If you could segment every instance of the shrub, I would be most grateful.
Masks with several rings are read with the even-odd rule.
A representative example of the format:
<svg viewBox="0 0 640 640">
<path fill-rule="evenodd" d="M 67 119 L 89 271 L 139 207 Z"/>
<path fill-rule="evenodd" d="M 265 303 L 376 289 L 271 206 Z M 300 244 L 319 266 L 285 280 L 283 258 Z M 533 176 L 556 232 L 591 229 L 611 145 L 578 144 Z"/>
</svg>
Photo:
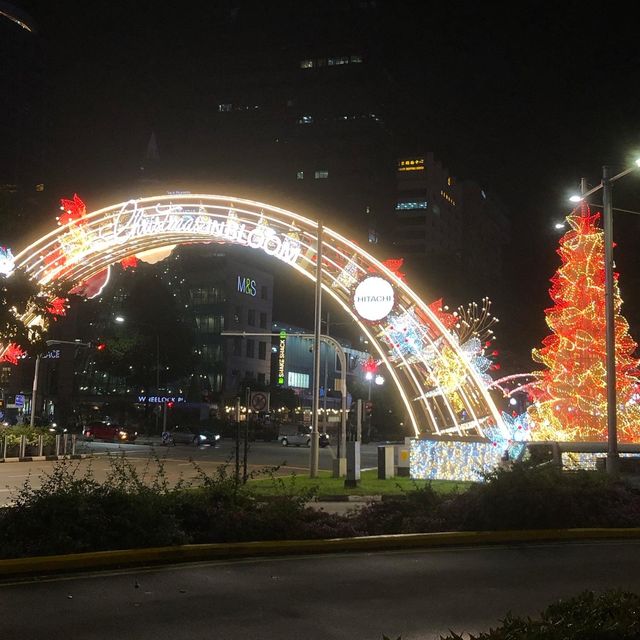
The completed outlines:
<svg viewBox="0 0 640 640">
<path fill-rule="evenodd" d="M 586 591 L 571 599 L 553 604 L 542 612 L 539 619 L 512 617 L 509 613 L 499 627 L 475 636 L 470 636 L 470 640 L 636 640 L 640 635 L 640 596 L 632 593 L 620 591 L 609 591 L 599 595 Z M 454 633 L 440 640 L 463 640 L 463 636 Z"/>
<path fill-rule="evenodd" d="M 640 522 L 640 490 L 624 483 L 611 480 L 608 476 L 588 472 L 566 473 L 550 468 L 542 470 L 530 469 L 517 464 L 510 470 L 497 470 L 488 477 L 486 483 L 475 485 L 466 492 L 443 502 L 440 512 L 443 520 L 454 528 L 462 530 L 493 530 L 593 527 L 621 527 L 638 526 Z"/>
<path fill-rule="evenodd" d="M 422 487 L 416 487 L 411 491 L 405 491 L 403 495 L 378 502 L 373 502 L 356 512 L 351 517 L 354 527 L 371 535 L 421 532 L 438 530 L 442 524 L 439 511 L 443 498 L 433 490 L 429 483 Z"/>
</svg>

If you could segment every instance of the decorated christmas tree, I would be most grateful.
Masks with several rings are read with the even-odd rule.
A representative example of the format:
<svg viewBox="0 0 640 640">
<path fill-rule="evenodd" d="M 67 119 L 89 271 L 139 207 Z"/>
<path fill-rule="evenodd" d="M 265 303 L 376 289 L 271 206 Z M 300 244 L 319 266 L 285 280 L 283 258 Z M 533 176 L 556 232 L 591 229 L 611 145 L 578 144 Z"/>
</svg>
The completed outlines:
<svg viewBox="0 0 640 640">
<path fill-rule="evenodd" d="M 533 359 L 547 368 L 536 374 L 537 379 L 531 390 L 535 402 L 529 409 L 529 415 L 534 425 L 533 438 L 563 441 L 604 441 L 607 435 L 605 320 L 605 273 L 603 232 L 597 225 L 599 214 L 591 215 L 588 207 L 584 206 L 566 218 L 571 229 L 561 239 L 558 251 L 562 264 L 551 280 L 550 295 L 554 304 L 546 312 L 546 322 L 553 333 L 543 340 L 542 348 L 533 350 Z M 620 312 L 622 303 L 618 285 L 618 274 L 614 275 L 614 291 L 616 383 L 619 439 L 623 441 L 640 441 L 640 407 L 634 402 L 638 381 L 636 377 L 638 362 L 633 356 L 637 346 L 628 333 L 628 324 Z"/>
</svg>

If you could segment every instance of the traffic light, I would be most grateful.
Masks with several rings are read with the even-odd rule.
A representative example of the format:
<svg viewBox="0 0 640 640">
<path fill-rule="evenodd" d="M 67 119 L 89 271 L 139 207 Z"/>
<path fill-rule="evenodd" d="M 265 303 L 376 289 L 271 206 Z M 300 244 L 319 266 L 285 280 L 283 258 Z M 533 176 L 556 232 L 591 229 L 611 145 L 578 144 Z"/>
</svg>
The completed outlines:
<svg viewBox="0 0 640 640">
<path fill-rule="evenodd" d="M 168 401 L 166 404 L 166 405 L 168 409 L 172 409 L 175 403 L 173 402 L 175 401 Z"/>
<path fill-rule="evenodd" d="M 366 401 L 364 404 L 364 410 L 366 415 L 368 416 L 372 415 L 373 406 L 373 402 L 371 401 Z"/>
<path fill-rule="evenodd" d="M 103 342 L 99 340 L 95 341 L 92 341 L 91 344 L 97 351 L 102 351 L 106 350 L 106 343 Z"/>
</svg>

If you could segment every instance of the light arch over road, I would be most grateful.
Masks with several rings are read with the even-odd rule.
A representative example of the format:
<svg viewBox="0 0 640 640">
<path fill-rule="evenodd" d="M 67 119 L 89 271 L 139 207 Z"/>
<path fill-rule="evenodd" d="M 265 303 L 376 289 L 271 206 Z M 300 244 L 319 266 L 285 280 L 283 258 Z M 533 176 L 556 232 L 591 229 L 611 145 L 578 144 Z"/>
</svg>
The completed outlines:
<svg viewBox="0 0 640 640">
<path fill-rule="evenodd" d="M 398 389 L 415 434 L 481 434 L 488 424 L 501 425 L 502 420 L 480 377 L 452 334 L 447 331 L 436 313 L 399 277 L 381 262 L 347 238 L 324 226 L 322 238 L 322 286 L 324 294 L 332 297 L 359 326 Z M 318 223 L 297 213 L 255 201 L 222 195 L 182 194 L 140 198 L 103 208 L 61 225 L 15 255 L 15 266 L 24 270 L 42 285 L 55 281 L 81 284 L 126 258 L 189 243 L 233 243 L 261 251 L 287 264 L 313 285 L 315 278 Z"/>
</svg>

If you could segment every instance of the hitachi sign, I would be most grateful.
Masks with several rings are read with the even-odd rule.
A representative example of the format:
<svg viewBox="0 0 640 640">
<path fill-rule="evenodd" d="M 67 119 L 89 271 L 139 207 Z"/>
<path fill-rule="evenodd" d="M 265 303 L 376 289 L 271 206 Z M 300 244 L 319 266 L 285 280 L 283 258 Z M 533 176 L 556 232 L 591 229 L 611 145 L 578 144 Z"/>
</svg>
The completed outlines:
<svg viewBox="0 0 640 640">
<path fill-rule="evenodd" d="M 357 287 L 354 293 L 353 303 L 356 311 L 363 319 L 374 321 L 379 320 L 387 316 L 391 311 L 394 305 L 394 291 L 392 285 L 387 281 L 379 277 L 367 277 Z"/>
</svg>

